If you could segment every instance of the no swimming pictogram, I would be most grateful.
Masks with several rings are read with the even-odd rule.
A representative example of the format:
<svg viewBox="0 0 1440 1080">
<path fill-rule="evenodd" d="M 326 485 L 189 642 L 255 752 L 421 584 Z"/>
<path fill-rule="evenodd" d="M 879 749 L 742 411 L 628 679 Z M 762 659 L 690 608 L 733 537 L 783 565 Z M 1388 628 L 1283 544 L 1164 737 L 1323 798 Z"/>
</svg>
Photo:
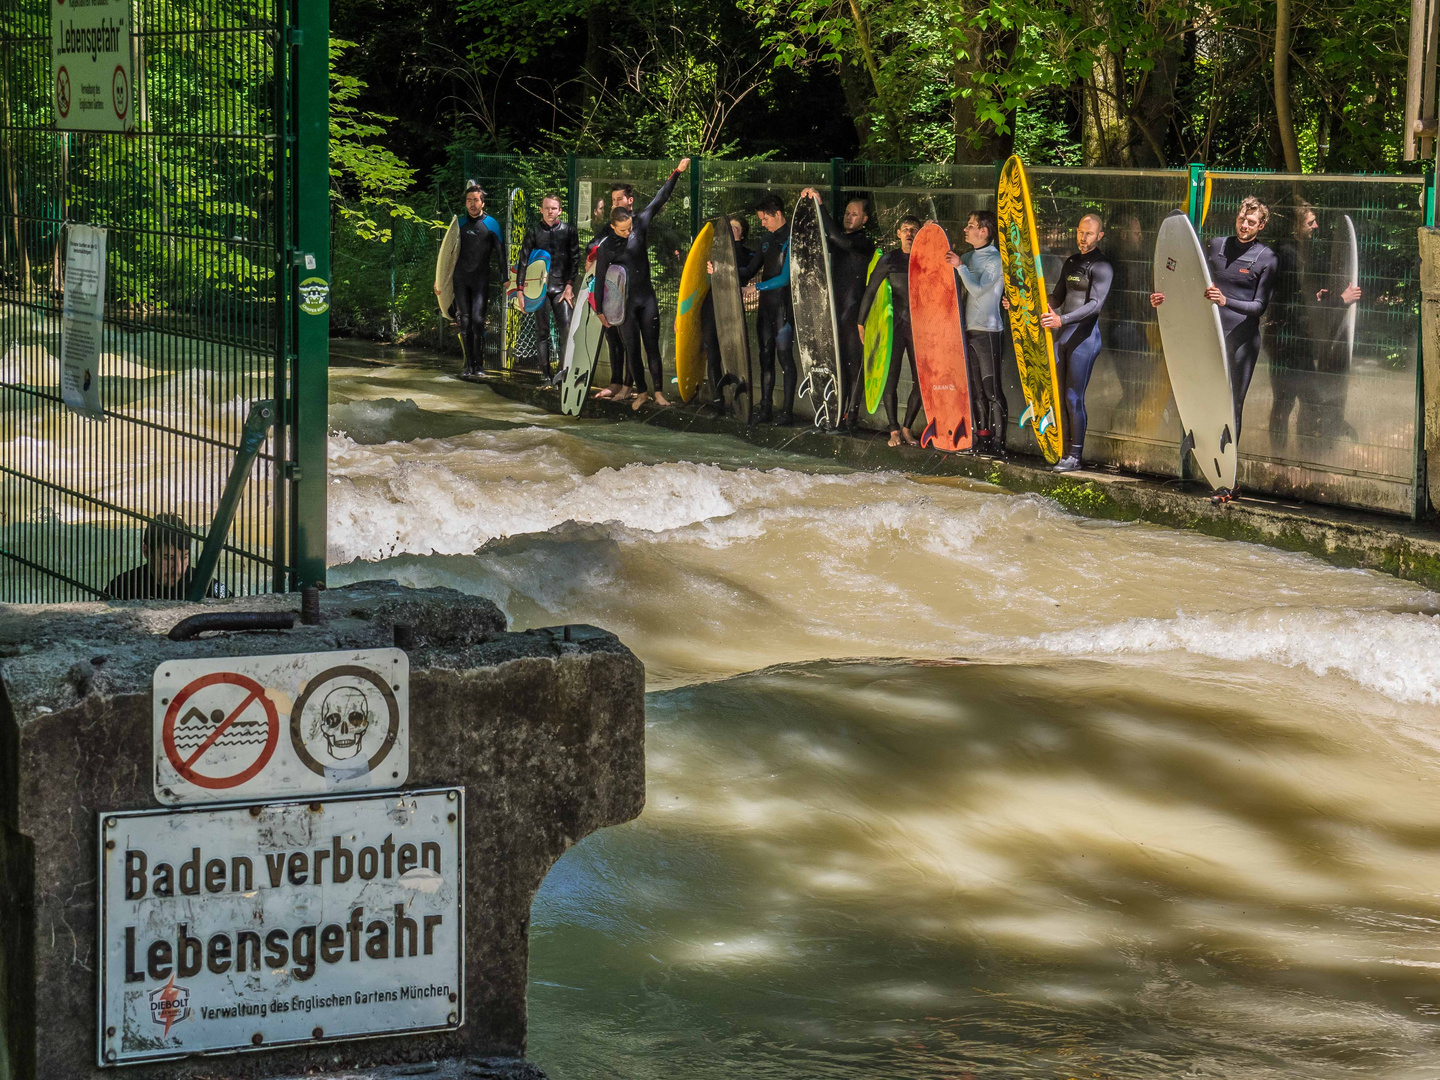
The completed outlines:
<svg viewBox="0 0 1440 1080">
<path fill-rule="evenodd" d="M 191 681 L 171 700 L 165 714 L 161 736 L 164 754 L 182 779 L 210 791 L 233 788 L 256 776 L 270 760 L 278 746 L 280 731 L 278 713 L 262 685 L 241 673 L 213 672 Z"/>
</svg>

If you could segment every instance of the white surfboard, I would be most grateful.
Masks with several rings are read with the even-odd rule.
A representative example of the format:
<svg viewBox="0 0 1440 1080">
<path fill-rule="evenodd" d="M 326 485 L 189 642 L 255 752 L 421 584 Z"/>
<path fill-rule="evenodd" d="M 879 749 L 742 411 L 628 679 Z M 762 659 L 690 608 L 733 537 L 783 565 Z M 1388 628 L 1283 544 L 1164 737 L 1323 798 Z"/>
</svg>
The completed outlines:
<svg viewBox="0 0 1440 1080">
<path fill-rule="evenodd" d="M 1338 285 L 1342 290 L 1351 285 L 1358 285 L 1359 273 L 1359 258 L 1357 236 L 1353 220 L 1349 215 L 1343 215 L 1336 229 L 1338 276 L 1343 281 Z M 1344 343 L 1345 370 L 1347 371 L 1353 358 L 1358 304 L 1351 304 L 1345 310 L 1340 329 L 1340 338 Z"/>
<path fill-rule="evenodd" d="M 437 299 L 442 316 L 450 318 L 450 310 L 454 302 L 453 273 L 458 254 L 459 238 L 458 217 L 453 217 L 444 235 L 436 263 L 435 286 L 438 291 Z"/>
<path fill-rule="evenodd" d="M 1166 300 L 1156 309 L 1167 368 L 1182 427 L 1182 451 L 1190 448 L 1203 475 L 1213 488 L 1235 488 L 1238 458 L 1234 435 L 1236 427 L 1230 377 L 1218 307 L 1203 295 L 1212 282 L 1201 244 L 1187 215 L 1175 210 L 1161 223 L 1156 243 L 1154 269 L 1154 291 L 1165 294 Z"/>
<path fill-rule="evenodd" d="M 592 261 L 587 267 L 583 281 L 575 299 L 575 307 L 570 323 L 566 344 L 560 385 L 562 414 L 578 417 L 586 400 L 595 369 L 600 359 L 603 329 L 599 316 L 589 301 L 594 282 L 594 265 Z"/>
</svg>

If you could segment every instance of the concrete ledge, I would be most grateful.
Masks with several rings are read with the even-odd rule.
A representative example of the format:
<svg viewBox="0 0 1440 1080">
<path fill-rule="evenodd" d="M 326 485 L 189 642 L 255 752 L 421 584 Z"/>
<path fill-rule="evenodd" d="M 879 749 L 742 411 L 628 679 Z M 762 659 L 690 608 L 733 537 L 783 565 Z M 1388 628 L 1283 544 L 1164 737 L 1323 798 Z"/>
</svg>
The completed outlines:
<svg viewBox="0 0 1440 1080">
<path fill-rule="evenodd" d="M 0 775 L 17 778 L 3 796 L 1 858 L 33 867 L 33 891 L 21 883 L 14 909 L 7 901 L 2 925 L 8 993 L 4 1034 L 34 1032 L 35 1077 L 240 1078 L 322 1074 L 412 1062 L 423 1069 L 449 1058 L 470 1069 L 488 1059 L 520 1059 L 525 1053 L 528 928 L 531 899 L 555 859 L 587 833 L 636 818 L 644 805 L 644 674 L 641 662 L 612 635 L 587 626 L 506 634 L 503 615 L 489 601 L 445 589 L 415 590 L 373 581 L 322 593 L 323 624 L 288 631 L 225 633 L 180 643 L 162 636 L 199 604 L 87 604 L 0 609 L 0 749 L 9 760 Z M 103 1070 L 95 1065 L 98 813 L 154 807 L 151 703 L 153 670 L 167 659 L 391 647 L 397 623 L 410 628 L 411 765 L 407 787 L 465 785 L 465 1025 L 456 1031 L 333 1043 Z M 297 597 L 271 596 L 204 604 L 206 610 L 296 609 Z M 525 1076 L 494 1070 L 464 1076 Z M 6 870 L 7 887 L 28 880 Z M 25 896 L 33 897 L 33 918 L 26 919 Z"/>
<path fill-rule="evenodd" d="M 893 470 L 921 476 L 966 478 L 1017 493 L 1035 493 L 1055 500 L 1071 512 L 1098 519 L 1145 522 L 1190 530 L 1215 537 L 1259 543 L 1289 551 L 1309 553 L 1338 566 L 1371 569 L 1440 589 L 1440 533 L 1431 522 L 1414 523 L 1377 514 L 1319 507 L 1247 494 L 1237 503 L 1214 507 L 1204 483 L 1161 481 L 1105 470 L 1083 470 L 1068 474 L 1052 473 L 1042 460 L 1017 456 L 1005 461 L 983 455 L 953 454 L 913 447 L 890 448 L 881 433 L 831 434 L 807 427 L 746 426 L 681 405 L 664 409 L 646 405 L 637 413 L 627 405 L 592 399 L 585 407 L 585 418 L 634 421 L 681 431 L 731 435 L 758 446 L 804 454 L 859 470 Z M 492 376 L 477 380 L 505 397 L 558 413 L 558 393 L 526 377 Z"/>
</svg>

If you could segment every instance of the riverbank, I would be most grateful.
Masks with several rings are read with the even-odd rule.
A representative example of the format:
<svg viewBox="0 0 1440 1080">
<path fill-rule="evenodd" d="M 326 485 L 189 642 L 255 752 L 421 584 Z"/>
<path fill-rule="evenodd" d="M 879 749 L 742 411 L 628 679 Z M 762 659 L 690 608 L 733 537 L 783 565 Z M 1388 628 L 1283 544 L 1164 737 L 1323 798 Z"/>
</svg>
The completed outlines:
<svg viewBox="0 0 1440 1080">
<path fill-rule="evenodd" d="M 1372 569 L 1440 590 L 1440 530 L 1433 520 L 1418 523 L 1378 514 L 1317 506 L 1246 494 L 1239 502 L 1217 507 L 1209 501 L 1209 487 L 1196 481 L 1159 480 L 1108 470 L 1086 469 L 1067 474 L 1052 473 L 1042 460 L 1016 455 L 1005 461 L 983 455 L 954 454 L 908 446 L 891 448 L 880 433 L 831 434 L 798 423 L 793 427 L 748 426 L 685 406 L 632 408 L 593 398 L 584 409 L 587 418 L 628 421 L 695 433 L 731 435 L 760 447 L 805 454 L 850 468 L 867 471 L 896 470 L 922 478 L 965 478 L 1015 493 L 1034 493 L 1052 499 L 1074 513 L 1102 520 L 1139 521 L 1313 555 L 1339 567 Z M 526 374 L 490 373 L 478 380 L 502 396 L 558 414 L 559 393 Z"/>
</svg>

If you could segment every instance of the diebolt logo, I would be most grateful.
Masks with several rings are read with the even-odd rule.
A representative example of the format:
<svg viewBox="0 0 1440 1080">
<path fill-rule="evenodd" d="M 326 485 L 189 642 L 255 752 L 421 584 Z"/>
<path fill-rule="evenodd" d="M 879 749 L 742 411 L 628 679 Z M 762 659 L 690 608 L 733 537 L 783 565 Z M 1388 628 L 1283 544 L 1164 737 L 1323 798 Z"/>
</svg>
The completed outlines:
<svg viewBox="0 0 1440 1080">
<path fill-rule="evenodd" d="M 1176 269 L 1176 260 L 1173 258 L 1167 258 L 1167 262 L 1166 266 L 1167 270 L 1172 271 Z"/>
<path fill-rule="evenodd" d="M 172 1026 L 189 1018 L 191 1014 L 189 989 L 182 986 L 176 986 L 173 975 L 164 987 L 151 991 L 148 996 L 152 1023 L 164 1026 L 163 1038 L 167 1036 Z"/>
</svg>

